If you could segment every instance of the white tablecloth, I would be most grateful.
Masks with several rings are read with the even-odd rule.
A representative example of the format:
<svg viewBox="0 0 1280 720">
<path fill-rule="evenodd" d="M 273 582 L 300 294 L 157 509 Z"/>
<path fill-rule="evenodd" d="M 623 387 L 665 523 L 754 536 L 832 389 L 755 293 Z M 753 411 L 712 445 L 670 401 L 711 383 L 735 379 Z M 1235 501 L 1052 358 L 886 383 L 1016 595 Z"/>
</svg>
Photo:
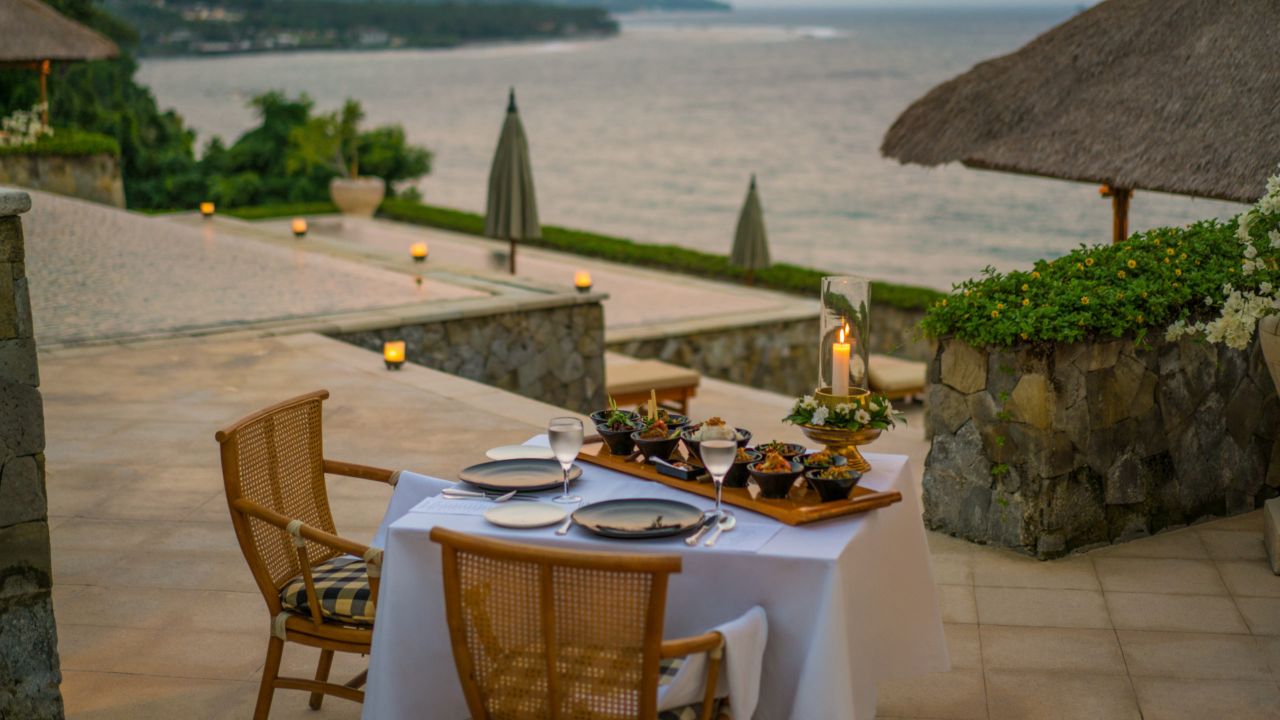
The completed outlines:
<svg viewBox="0 0 1280 720">
<path fill-rule="evenodd" d="M 671 638 L 696 634 L 739 616 L 757 604 L 766 610 L 769 628 L 756 718 L 763 720 L 874 720 L 876 683 L 946 670 L 949 663 L 918 498 L 905 456 L 867 455 L 874 468 L 862 481 L 866 487 L 901 491 L 904 501 L 865 514 L 803 526 L 781 526 L 756 550 L 758 543 L 733 544 L 731 532 L 717 548 L 689 548 L 678 538 L 637 542 L 600 539 L 576 527 L 566 536 L 556 536 L 553 528 L 520 531 L 496 528 L 477 516 L 410 511 L 389 525 L 363 718 L 370 720 L 405 718 L 460 720 L 469 717 L 453 661 L 444 610 L 439 548 L 427 538 L 430 529 L 438 525 L 461 531 L 557 547 L 672 553 L 683 556 L 683 572 L 670 578 L 665 636 Z M 584 463 L 584 475 L 572 488 L 589 502 L 615 497 L 671 497 L 705 508 L 711 504 L 704 498 Z M 738 508 L 740 524 L 776 525 L 771 519 Z"/>
</svg>

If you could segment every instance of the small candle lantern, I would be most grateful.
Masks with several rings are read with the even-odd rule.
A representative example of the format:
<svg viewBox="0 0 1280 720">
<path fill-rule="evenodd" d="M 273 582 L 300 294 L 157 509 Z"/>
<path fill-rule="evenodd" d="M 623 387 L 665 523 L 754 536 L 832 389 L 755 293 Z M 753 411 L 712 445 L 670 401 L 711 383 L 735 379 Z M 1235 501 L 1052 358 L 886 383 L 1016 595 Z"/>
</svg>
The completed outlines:
<svg viewBox="0 0 1280 720">
<path fill-rule="evenodd" d="M 428 245 L 424 242 L 412 243 L 410 250 L 411 256 L 415 263 L 422 263 L 426 261 L 428 254 Z"/>
<path fill-rule="evenodd" d="M 291 229 L 295 237 L 299 239 L 304 238 L 307 233 L 308 228 L 307 221 L 303 218 L 294 218 L 291 222 Z"/>
<path fill-rule="evenodd" d="M 592 281 L 590 273 L 584 270 L 575 271 L 574 280 L 575 287 L 579 293 L 586 293 L 590 291 L 592 287 Z"/>
<path fill-rule="evenodd" d="M 400 340 L 385 342 L 383 350 L 385 363 L 388 370 L 399 370 L 405 361 L 406 343 Z"/>
<path fill-rule="evenodd" d="M 869 280 L 857 277 L 824 277 L 822 283 L 819 361 L 819 395 L 828 394 L 837 398 L 839 402 L 848 402 L 850 397 L 865 396 L 869 391 L 867 378 L 869 321 Z"/>
<path fill-rule="evenodd" d="M 201 214 L 205 219 L 209 219 L 214 215 L 215 209 L 215 205 L 213 202 L 205 201 L 199 204 L 199 209 Z"/>
</svg>

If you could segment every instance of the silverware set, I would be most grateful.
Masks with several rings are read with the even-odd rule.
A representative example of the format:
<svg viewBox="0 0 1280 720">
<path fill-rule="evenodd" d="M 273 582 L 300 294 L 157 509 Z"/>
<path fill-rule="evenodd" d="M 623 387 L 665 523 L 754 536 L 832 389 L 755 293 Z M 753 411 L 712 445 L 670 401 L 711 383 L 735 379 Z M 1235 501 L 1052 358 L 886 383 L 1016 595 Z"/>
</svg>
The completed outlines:
<svg viewBox="0 0 1280 720">
<path fill-rule="evenodd" d="M 722 514 L 718 520 L 714 512 L 709 511 L 709 515 L 695 533 L 685 539 L 686 545 L 693 547 L 697 546 L 703 535 L 714 526 L 714 529 L 704 544 L 705 547 L 713 547 L 722 533 L 733 529 L 736 524 L 736 517 L 729 513 Z"/>
</svg>

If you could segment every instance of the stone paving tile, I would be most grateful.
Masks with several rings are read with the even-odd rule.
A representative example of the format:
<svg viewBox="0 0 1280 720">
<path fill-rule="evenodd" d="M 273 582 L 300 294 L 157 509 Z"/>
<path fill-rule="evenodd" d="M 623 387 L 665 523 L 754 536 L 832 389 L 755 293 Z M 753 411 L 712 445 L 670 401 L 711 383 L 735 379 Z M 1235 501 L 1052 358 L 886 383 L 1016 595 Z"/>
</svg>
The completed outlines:
<svg viewBox="0 0 1280 720">
<path fill-rule="evenodd" d="M 1250 631 L 1256 635 L 1280 635 L 1280 598 L 1236 597 L 1235 602 L 1240 612 L 1248 624 Z"/>
<path fill-rule="evenodd" d="M 1233 595 L 1243 596 L 1280 598 L 1280 577 L 1271 572 L 1267 562 L 1259 560 L 1255 561 L 1229 561 L 1217 563 L 1218 570 Z"/>
<path fill-rule="evenodd" d="M 378 308 L 435 300 L 483 297 L 484 293 L 438 282 L 416 286 L 408 275 L 293 248 L 282 248 L 226 233 L 217 222 L 196 228 L 69 198 L 32 191 L 33 208 L 24 218 L 28 250 L 26 264 L 38 337 L 44 343 L 142 334 L 273 319 Z"/>
<path fill-rule="evenodd" d="M 1227 589 L 1213 563 L 1208 561 L 1179 559 L 1152 559 L 1100 557 L 1093 559 L 1103 590 L 1121 592 L 1143 592 L 1227 595 Z"/>
<path fill-rule="evenodd" d="M 986 679 L 991 720 L 1143 720 L 1129 678 L 1122 676 L 1004 670 L 987 670 Z"/>
<path fill-rule="evenodd" d="M 1260 533 L 1245 531 L 1206 530 L 1198 532 L 1210 555 L 1214 560 L 1265 560 L 1267 556 L 1264 544 Z"/>
<path fill-rule="evenodd" d="M 200 680 L 167 676 L 139 675 L 117 672 L 89 672 L 69 670 L 64 666 L 61 688 L 67 717 L 83 720 L 172 720 L 176 718 L 215 718 L 236 698 L 245 694 L 256 692 L 256 685 L 240 681 Z M 242 713 L 241 718 L 250 717 Z"/>
<path fill-rule="evenodd" d="M 947 640 L 949 657 L 952 669 L 979 669 L 983 668 L 982 645 L 979 634 L 979 626 L 971 624 L 944 623 L 944 629 Z"/>
<path fill-rule="evenodd" d="M 1105 597 L 1114 627 L 1125 629 L 1225 633 L 1249 633 L 1249 629 L 1237 608 L 1237 603 L 1227 596 L 1181 595 L 1150 593 L 1132 593 L 1106 592 Z"/>
<path fill-rule="evenodd" d="M 1117 634 L 1131 675 L 1137 676 L 1260 681 L 1270 680 L 1270 671 L 1266 655 L 1251 636 L 1244 635 L 1117 630 Z"/>
<path fill-rule="evenodd" d="M 991 548 L 982 548 L 974 551 L 973 568 L 974 582 L 977 586 L 1097 590 L 1099 585 L 1092 561 L 1089 557 L 1070 557 L 1048 562 L 1044 562 L 1008 551 Z"/>
<path fill-rule="evenodd" d="M 954 669 L 945 673 L 937 673 L 915 680 L 898 682 L 882 683 L 877 687 L 877 716 L 892 717 L 935 718 L 942 720 L 984 720 L 988 717 L 986 691 L 982 671 L 970 669 Z"/>
<path fill-rule="evenodd" d="M 942 618 L 945 623 L 955 623 L 972 624 L 978 622 L 978 614 L 973 586 L 956 585 L 938 585 L 938 592 Z"/>
<path fill-rule="evenodd" d="M 1134 677 L 1133 682 L 1144 720 L 1203 720 L 1209 718 L 1228 718 L 1232 720 L 1280 720 L 1280 692 L 1275 683 L 1211 680 L 1194 680 Z"/>
<path fill-rule="evenodd" d="M 980 629 L 983 666 L 986 670 L 1030 670 L 1125 675 L 1126 669 L 1123 656 L 1114 631 L 1106 629 L 1019 627 L 983 624 Z"/>
<path fill-rule="evenodd" d="M 1126 542 L 1092 551 L 1088 554 L 1097 557 L 1130 557 L 1153 558 L 1195 559 L 1210 558 L 1198 534 L 1192 530 L 1182 529 Z"/>
<path fill-rule="evenodd" d="M 1007 588 L 977 587 L 975 591 L 979 622 L 984 625 L 990 624 L 1074 628 L 1110 628 L 1111 624 L 1102 592 L 1097 591 L 1026 588 Z"/>
<path fill-rule="evenodd" d="M 245 680 L 261 665 L 266 646 L 267 632 L 245 633 L 199 631 L 186 628 L 143 629 L 74 624 L 58 621 L 59 654 L 63 670 L 118 672 L 212 680 Z"/>
</svg>

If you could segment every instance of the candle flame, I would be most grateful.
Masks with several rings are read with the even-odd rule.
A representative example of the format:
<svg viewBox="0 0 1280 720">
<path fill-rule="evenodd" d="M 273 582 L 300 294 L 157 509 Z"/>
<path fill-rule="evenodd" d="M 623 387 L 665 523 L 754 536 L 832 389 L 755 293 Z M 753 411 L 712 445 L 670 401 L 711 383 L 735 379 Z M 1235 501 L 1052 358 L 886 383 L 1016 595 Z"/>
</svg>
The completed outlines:
<svg viewBox="0 0 1280 720">
<path fill-rule="evenodd" d="M 412 258 L 426 258 L 428 254 L 428 245 L 424 242 L 418 242 L 412 244 L 410 249 Z"/>
<path fill-rule="evenodd" d="M 590 288 L 592 284 L 591 276 L 589 272 L 584 270 L 575 271 L 574 280 L 575 286 L 578 288 Z"/>
</svg>

